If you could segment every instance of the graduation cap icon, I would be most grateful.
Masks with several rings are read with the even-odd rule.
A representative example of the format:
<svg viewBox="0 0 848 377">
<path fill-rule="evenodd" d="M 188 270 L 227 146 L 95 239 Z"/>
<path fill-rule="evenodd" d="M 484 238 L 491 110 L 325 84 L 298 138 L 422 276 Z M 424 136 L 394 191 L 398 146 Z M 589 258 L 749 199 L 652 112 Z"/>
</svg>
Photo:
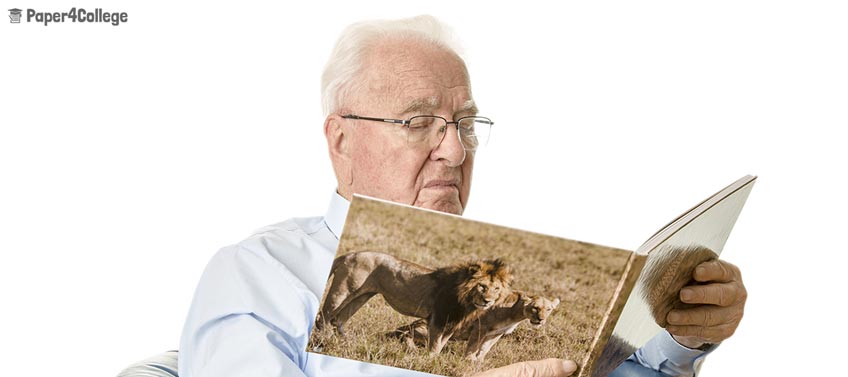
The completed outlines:
<svg viewBox="0 0 848 377">
<path fill-rule="evenodd" d="M 10 16 L 11 23 L 20 23 L 22 9 L 13 8 L 12 9 L 8 9 L 10 13 L 9 18 Z"/>
</svg>

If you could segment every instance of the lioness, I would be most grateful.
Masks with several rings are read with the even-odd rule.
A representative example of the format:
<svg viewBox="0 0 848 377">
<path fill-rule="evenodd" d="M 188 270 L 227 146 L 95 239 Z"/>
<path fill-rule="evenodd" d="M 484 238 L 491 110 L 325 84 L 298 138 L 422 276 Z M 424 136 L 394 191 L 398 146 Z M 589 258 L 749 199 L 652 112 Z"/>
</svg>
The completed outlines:
<svg viewBox="0 0 848 377">
<path fill-rule="evenodd" d="M 468 322 L 456 332 L 452 339 L 468 341 L 466 346 L 465 357 L 476 362 L 481 362 L 492 347 L 503 335 L 512 333 L 523 320 L 528 319 L 533 326 L 542 326 L 550 314 L 560 303 L 559 298 L 551 299 L 518 291 L 512 291 L 504 300 L 482 314 L 473 321 Z M 406 326 L 399 328 L 389 335 L 403 338 L 412 343 L 427 338 L 427 325 L 425 320 L 418 320 Z"/>
<path fill-rule="evenodd" d="M 509 287 L 513 277 L 507 265 L 499 259 L 471 262 L 459 265 L 433 269 L 400 259 L 386 253 L 363 251 L 344 255 L 335 259 L 331 271 L 332 281 L 316 322 L 316 328 L 320 329 L 327 323 L 335 326 L 339 333 L 344 333 L 344 324 L 374 295 L 381 294 L 389 305 L 401 314 L 426 319 L 428 332 L 428 348 L 431 354 L 438 354 L 451 336 L 460 325 L 474 318 L 497 301 L 510 293 Z"/>
</svg>

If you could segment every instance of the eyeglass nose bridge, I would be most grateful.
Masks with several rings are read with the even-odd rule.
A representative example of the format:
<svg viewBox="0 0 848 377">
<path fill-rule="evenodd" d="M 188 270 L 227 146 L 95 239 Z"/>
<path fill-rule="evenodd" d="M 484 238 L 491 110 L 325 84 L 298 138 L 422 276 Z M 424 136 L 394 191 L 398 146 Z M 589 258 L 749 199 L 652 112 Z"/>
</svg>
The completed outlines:
<svg viewBox="0 0 848 377">
<path fill-rule="evenodd" d="M 460 134 L 461 132 L 459 126 L 459 121 L 448 121 L 444 118 L 440 118 L 444 121 L 444 125 L 438 129 L 439 135 L 438 142 L 432 148 L 437 148 L 444 140 L 447 133 L 447 129 L 450 125 L 454 125 L 456 132 L 457 138 L 456 136 L 457 141 L 465 152 L 467 149 L 466 145 L 463 143 L 462 138 Z"/>
<path fill-rule="evenodd" d="M 450 121 L 445 120 L 445 122 L 444 126 L 440 127 L 439 130 L 440 133 L 446 133 L 447 127 L 453 124 L 458 132 L 459 132 L 459 122 L 457 121 Z"/>
<path fill-rule="evenodd" d="M 463 141 L 460 134 L 459 121 L 448 121 L 442 117 L 445 123 L 438 130 L 439 133 L 438 140 L 430 149 L 433 150 L 439 148 L 444 141 L 446 137 L 448 127 L 453 124 L 456 131 L 456 141 L 459 145 L 462 155 L 462 156 L 457 163 L 457 165 L 463 164 L 468 154 L 468 149 Z"/>
</svg>

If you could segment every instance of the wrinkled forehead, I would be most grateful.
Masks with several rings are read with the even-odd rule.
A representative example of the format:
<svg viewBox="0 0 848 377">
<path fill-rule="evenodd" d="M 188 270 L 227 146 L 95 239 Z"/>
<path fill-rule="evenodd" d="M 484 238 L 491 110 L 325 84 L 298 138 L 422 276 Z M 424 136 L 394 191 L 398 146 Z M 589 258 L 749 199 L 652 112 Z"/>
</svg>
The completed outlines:
<svg viewBox="0 0 848 377">
<path fill-rule="evenodd" d="M 467 100 L 454 101 L 449 104 L 445 104 L 443 99 L 436 95 L 417 97 L 413 95 L 403 98 L 398 98 L 396 104 L 397 114 L 409 115 L 430 114 L 435 114 L 441 110 L 447 110 L 449 115 L 452 115 L 453 119 L 457 119 L 463 116 L 476 115 L 478 111 L 474 100 L 470 98 L 470 91 Z"/>
<path fill-rule="evenodd" d="M 364 88 L 362 101 L 381 107 L 397 116 L 406 116 L 438 113 L 452 117 L 456 115 L 463 116 L 476 114 L 476 107 L 471 95 L 470 82 L 464 62 L 452 52 L 429 42 L 402 40 L 383 40 L 371 46 L 364 58 L 363 70 L 360 75 L 361 83 Z"/>
</svg>

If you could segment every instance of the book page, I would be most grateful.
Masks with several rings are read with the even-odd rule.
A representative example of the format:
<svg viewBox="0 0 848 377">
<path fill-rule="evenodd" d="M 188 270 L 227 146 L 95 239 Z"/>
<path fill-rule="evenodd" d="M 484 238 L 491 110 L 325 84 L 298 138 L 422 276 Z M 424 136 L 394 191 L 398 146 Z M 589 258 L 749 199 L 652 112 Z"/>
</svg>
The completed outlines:
<svg viewBox="0 0 848 377">
<path fill-rule="evenodd" d="M 635 252 L 559 238 L 465 219 L 461 217 L 356 196 L 352 201 L 334 264 L 308 348 L 312 352 L 443 375 L 465 375 L 518 362 L 552 357 L 572 359 L 579 363 L 588 359 L 612 304 L 612 299 Z M 455 331 L 435 355 L 430 355 L 435 339 L 431 333 L 449 332 L 450 325 L 440 322 L 439 313 L 448 313 L 451 319 L 472 318 L 455 326 Z M 482 305 L 483 291 L 491 291 L 507 274 L 510 281 L 488 306 Z M 469 284 L 473 291 L 461 297 L 441 294 L 458 287 L 460 292 Z M 458 309 L 456 301 L 470 304 Z"/>
</svg>

